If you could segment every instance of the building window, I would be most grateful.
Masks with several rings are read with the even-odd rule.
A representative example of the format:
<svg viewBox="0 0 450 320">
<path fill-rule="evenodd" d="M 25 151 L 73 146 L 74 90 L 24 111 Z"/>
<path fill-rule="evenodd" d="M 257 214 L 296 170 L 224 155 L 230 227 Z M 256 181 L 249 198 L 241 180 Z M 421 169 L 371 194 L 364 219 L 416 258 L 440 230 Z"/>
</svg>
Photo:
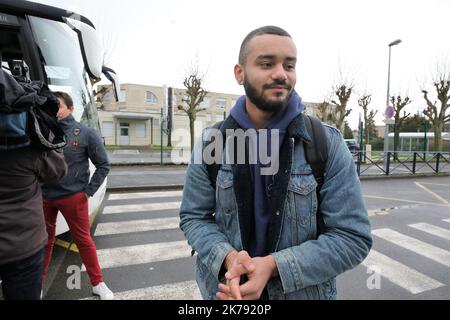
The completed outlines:
<svg viewBox="0 0 450 320">
<path fill-rule="evenodd" d="M 114 97 L 112 92 L 107 92 L 103 97 L 103 103 L 107 103 L 108 104 L 113 102 L 114 98 Z"/>
<path fill-rule="evenodd" d="M 126 91 L 124 90 L 120 90 L 119 95 L 119 102 L 126 102 Z"/>
<path fill-rule="evenodd" d="M 146 127 L 145 123 L 137 123 L 135 126 L 136 139 L 137 138 L 145 138 L 146 136 Z"/>
<path fill-rule="evenodd" d="M 158 102 L 158 100 L 155 94 L 150 91 L 147 91 L 146 94 L 146 102 L 152 104 L 157 104 Z"/>
<path fill-rule="evenodd" d="M 205 97 L 200 105 L 201 108 L 208 109 L 210 108 L 210 97 Z"/>
<path fill-rule="evenodd" d="M 102 132 L 104 137 L 113 137 L 114 134 L 113 129 L 113 122 L 107 121 L 103 121 L 102 124 Z"/>
<path fill-rule="evenodd" d="M 227 104 L 227 100 L 222 98 L 217 98 L 216 101 L 216 108 L 221 109 L 225 109 Z"/>
</svg>

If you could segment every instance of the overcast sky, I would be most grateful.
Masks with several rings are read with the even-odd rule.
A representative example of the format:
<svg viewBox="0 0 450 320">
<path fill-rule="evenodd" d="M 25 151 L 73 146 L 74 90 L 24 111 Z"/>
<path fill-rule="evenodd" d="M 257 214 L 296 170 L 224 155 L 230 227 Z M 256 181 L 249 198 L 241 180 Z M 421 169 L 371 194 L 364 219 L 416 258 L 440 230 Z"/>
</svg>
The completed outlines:
<svg viewBox="0 0 450 320">
<path fill-rule="evenodd" d="M 248 32 L 263 25 L 277 25 L 287 30 L 292 36 L 297 45 L 299 62 L 297 68 L 298 80 L 296 89 L 305 102 L 320 102 L 332 95 L 332 87 L 342 78 L 356 87 L 349 106 L 353 109 L 349 123 L 356 129 L 360 110 L 356 99 L 365 93 L 373 94 L 370 108 L 380 110 L 376 122 L 381 124 L 386 103 L 388 58 L 388 43 L 401 38 L 402 43 L 392 48 L 391 75 L 391 94 L 409 95 L 413 102 L 409 108 L 413 112 L 424 109 L 424 100 L 420 93 L 423 86 L 432 91 L 431 77 L 436 73 L 438 64 L 450 66 L 450 0 L 378 0 L 374 1 L 356 0 L 318 0 L 310 1 L 288 0 L 229 0 L 225 1 L 207 0 L 126 0 L 35 0 L 81 13 L 94 22 L 104 39 L 107 52 L 108 65 L 116 71 L 122 83 L 132 83 L 181 87 L 188 66 L 197 61 L 202 72 L 206 72 L 206 88 L 211 91 L 244 94 L 243 88 L 235 83 L 233 72 L 241 42 Z"/>
</svg>

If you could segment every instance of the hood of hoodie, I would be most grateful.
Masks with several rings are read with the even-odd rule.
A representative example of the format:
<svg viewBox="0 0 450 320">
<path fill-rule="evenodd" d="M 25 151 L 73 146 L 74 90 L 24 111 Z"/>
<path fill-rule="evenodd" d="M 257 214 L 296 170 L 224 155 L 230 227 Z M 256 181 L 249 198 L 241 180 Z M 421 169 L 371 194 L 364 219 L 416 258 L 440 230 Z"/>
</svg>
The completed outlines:
<svg viewBox="0 0 450 320">
<path fill-rule="evenodd" d="M 266 124 L 264 128 L 269 130 L 274 129 L 280 130 L 280 134 L 284 134 L 292 120 L 296 118 L 305 108 L 300 97 L 294 90 L 287 105 L 281 110 L 273 115 L 269 121 Z M 247 112 L 246 105 L 246 96 L 241 96 L 237 101 L 235 106 L 231 111 L 231 115 L 236 121 L 244 130 L 251 129 L 256 129 L 254 125 L 251 121 Z"/>
</svg>

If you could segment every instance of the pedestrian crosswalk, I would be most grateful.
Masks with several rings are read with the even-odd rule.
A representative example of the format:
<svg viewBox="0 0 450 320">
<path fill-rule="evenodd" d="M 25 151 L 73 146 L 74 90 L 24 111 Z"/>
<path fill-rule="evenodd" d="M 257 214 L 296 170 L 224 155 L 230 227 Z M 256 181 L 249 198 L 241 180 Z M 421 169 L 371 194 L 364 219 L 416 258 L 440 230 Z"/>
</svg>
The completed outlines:
<svg viewBox="0 0 450 320">
<path fill-rule="evenodd" d="M 423 256 L 438 263 L 445 265 L 446 267 L 450 267 L 450 252 L 435 246 L 405 235 L 390 229 L 379 229 L 374 231 L 371 233 L 398 246 L 402 247 L 415 253 Z"/>
<path fill-rule="evenodd" d="M 170 260 L 175 259 L 184 258 L 189 256 L 190 248 L 185 241 L 175 241 L 171 242 L 139 245 L 109 249 L 103 249 L 97 250 L 97 253 L 100 265 L 104 268 L 120 267 L 125 266 Z"/>
<path fill-rule="evenodd" d="M 151 192 L 110 194 L 105 202 L 104 210 L 93 233 L 94 241 L 98 244 L 97 251 L 100 264 L 104 273 L 114 274 L 109 284 L 114 290 L 116 299 L 178 299 L 183 300 L 202 299 L 195 281 L 195 258 L 191 257 L 191 249 L 179 228 L 179 213 L 182 191 Z M 381 277 L 410 295 L 416 295 L 442 288 L 450 288 L 450 219 L 431 220 L 411 223 L 400 229 L 389 226 L 376 228 L 372 231 L 374 242 L 373 249 L 361 265 L 368 269 L 372 268 L 379 271 Z M 434 268 L 447 268 L 448 272 L 447 277 L 443 277 L 441 273 L 435 274 Z M 131 277 L 139 280 L 132 284 L 128 284 L 125 280 Z M 136 269 L 143 275 L 135 275 Z M 92 299 L 92 297 L 79 297 L 83 299 Z M 351 272 L 363 272 L 355 269 Z"/>
<path fill-rule="evenodd" d="M 145 288 L 115 293 L 115 300 L 200 300 L 201 296 L 195 281 L 186 281 L 184 282 L 167 284 L 167 285 L 156 286 Z M 97 299 L 94 297 L 90 297 L 83 300 L 92 300 Z"/>
<path fill-rule="evenodd" d="M 102 223 L 97 226 L 94 236 L 112 235 L 117 234 L 139 232 L 150 231 L 155 230 L 174 229 L 178 228 L 179 224 L 179 218 L 174 217 L 172 218 L 159 218 L 143 220 L 122 221 L 118 222 L 114 222 Z"/>
<path fill-rule="evenodd" d="M 418 224 L 413 224 L 409 226 L 411 227 L 421 231 L 431 234 L 431 235 L 435 235 L 445 239 L 450 240 L 450 230 L 439 227 L 425 223 L 416 223 Z"/>
<path fill-rule="evenodd" d="M 115 288 L 115 299 L 133 300 L 137 299 L 152 300 L 197 300 L 202 298 L 194 278 L 194 260 L 191 256 L 191 249 L 179 228 L 179 210 L 181 202 L 182 191 L 161 191 L 159 192 L 140 192 L 111 194 L 107 197 L 102 215 L 93 233 L 94 241 L 104 245 L 97 248 L 97 255 L 104 274 L 113 269 L 118 276 L 117 283 L 109 283 L 110 287 Z M 138 282 L 132 284 L 137 288 L 130 290 L 116 290 L 123 284 L 130 285 L 125 281 L 119 281 L 127 277 L 131 278 L 128 269 L 135 267 L 146 266 L 152 279 L 144 279 L 147 275 L 137 276 L 133 274 L 134 278 L 141 278 L 143 283 L 157 283 L 150 286 L 143 286 Z M 116 237 L 125 237 L 131 240 L 144 233 L 146 242 L 136 242 L 131 245 L 108 246 Z M 189 269 L 187 279 L 179 279 L 179 273 L 187 273 L 178 269 Z M 162 232 L 169 237 L 162 241 L 156 236 L 156 232 Z M 159 279 L 173 279 L 173 282 L 158 284 Z M 95 297 L 83 297 L 87 300 L 96 299 Z M 83 264 L 81 271 L 85 273 L 86 269 Z M 138 215 L 140 219 L 134 219 L 132 215 Z M 110 277 L 109 282 L 116 280 Z"/>
<path fill-rule="evenodd" d="M 391 229 L 387 228 L 376 229 L 371 232 L 374 236 L 374 245 L 380 239 L 388 242 L 390 246 L 396 246 L 416 255 L 424 257 L 425 264 L 431 267 L 428 269 L 432 271 L 432 266 L 436 263 L 448 268 L 447 279 L 447 283 L 445 284 L 433 278 L 433 272 L 429 272 L 430 276 L 420 272 L 395 260 L 401 257 L 389 257 L 381 253 L 374 249 L 372 249 L 367 258 L 361 264 L 370 269 L 377 269 L 381 276 L 412 294 L 419 294 L 431 290 L 450 285 L 448 282 L 450 273 L 450 250 L 448 250 L 450 244 L 449 229 L 427 223 L 415 223 L 407 225 L 409 228 L 421 231 L 434 237 L 444 239 L 447 249 L 444 249 L 432 244 L 425 242 Z M 450 219 L 442 219 L 445 224 Z"/>
<path fill-rule="evenodd" d="M 127 213 L 130 212 L 149 212 L 162 210 L 179 209 L 181 202 L 177 201 L 175 202 L 155 203 L 151 203 L 132 205 L 120 205 L 108 206 L 104 208 L 103 214 Z"/>
<path fill-rule="evenodd" d="M 417 294 L 444 286 L 441 282 L 435 280 L 387 256 L 382 254 L 375 250 L 372 250 L 362 264 L 368 268 L 376 270 L 384 277 L 413 294 Z"/>
</svg>

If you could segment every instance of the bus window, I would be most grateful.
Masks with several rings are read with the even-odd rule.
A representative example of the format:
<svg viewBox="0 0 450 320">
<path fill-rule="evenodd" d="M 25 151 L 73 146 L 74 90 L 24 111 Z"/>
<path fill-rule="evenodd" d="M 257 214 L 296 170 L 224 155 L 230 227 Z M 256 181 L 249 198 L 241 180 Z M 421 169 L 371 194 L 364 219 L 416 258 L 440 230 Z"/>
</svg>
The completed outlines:
<svg viewBox="0 0 450 320">
<path fill-rule="evenodd" d="M 24 60 L 23 50 L 20 44 L 20 38 L 19 31 L 4 29 L 0 28 L 0 55 L 1 67 L 7 72 L 11 74 L 11 69 L 13 65 L 12 62 L 14 60 Z"/>
<path fill-rule="evenodd" d="M 39 49 L 47 80 L 50 89 L 54 91 L 63 91 L 69 93 L 73 99 L 75 108 L 74 115 L 75 119 L 95 129 L 100 133 L 99 122 L 94 100 L 91 94 L 92 90 L 91 82 L 84 65 L 78 40 L 77 35 L 70 27 L 63 23 L 35 17 L 30 17 L 31 25 L 37 45 Z"/>
</svg>

